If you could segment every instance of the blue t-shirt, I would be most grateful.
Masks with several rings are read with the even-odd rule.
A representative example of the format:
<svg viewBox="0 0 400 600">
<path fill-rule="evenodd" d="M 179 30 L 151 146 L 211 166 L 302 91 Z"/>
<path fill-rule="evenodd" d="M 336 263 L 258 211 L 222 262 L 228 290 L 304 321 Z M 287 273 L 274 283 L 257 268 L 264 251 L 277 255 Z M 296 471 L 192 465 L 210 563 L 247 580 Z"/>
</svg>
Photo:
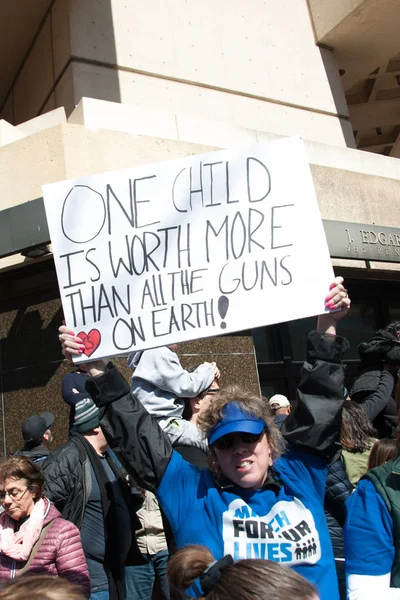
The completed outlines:
<svg viewBox="0 0 400 600">
<path fill-rule="evenodd" d="M 356 489 L 346 502 L 347 515 L 344 530 L 345 540 L 346 576 L 353 574 L 375 576 L 384 575 L 391 572 L 395 553 L 393 534 L 393 522 L 383 499 L 377 492 L 373 483 L 368 480 L 361 480 L 358 484 Z"/>
<path fill-rule="evenodd" d="M 317 457 L 293 449 L 274 463 L 274 472 L 279 478 L 281 488 L 267 485 L 262 489 L 254 491 L 234 486 L 224 489 L 217 487 L 211 473 L 207 470 L 199 470 L 185 461 L 174 451 L 157 492 L 158 499 L 172 527 L 178 548 L 190 543 L 202 544 L 208 547 L 217 560 L 228 553 L 236 560 L 247 558 L 260 558 L 273 560 L 292 567 L 316 586 L 322 600 L 338 600 L 339 596 L 333 552 L 323 508 L 327 465 Z M 189 590 L 189 594 L 196 594 L 195 590 Z"/>
</svg>

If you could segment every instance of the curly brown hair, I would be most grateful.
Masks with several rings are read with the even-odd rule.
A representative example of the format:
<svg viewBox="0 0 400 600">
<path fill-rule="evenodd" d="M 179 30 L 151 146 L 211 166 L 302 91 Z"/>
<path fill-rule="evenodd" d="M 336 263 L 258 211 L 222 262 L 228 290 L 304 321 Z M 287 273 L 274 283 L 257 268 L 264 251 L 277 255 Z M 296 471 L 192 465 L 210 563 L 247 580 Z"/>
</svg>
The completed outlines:
<svg viewBox="0 0 400 600">
<path fill-rule="evenodd" d="M 247 413 L 263 420 L 267 428 L 267 436 L 268 442 L 271 447 L 271 456 L 274 461 L 286 450 L 284 439 L 274 422 L 274 418 L 267 399 L 262 396 L 258 396 L 235 385 L 223 387 L 210 404 L 210 405 L 198 418 L 197 425 L 208 439 L 213 428 L 223 417 L 223 412 L 228 403 L 233 402 L 237 403 L 243 411 Z M 210 469 L 218 471 L 218 462 L 214 451 L 211 445 L 210 449 L 211 453 Z"/>
</svg>

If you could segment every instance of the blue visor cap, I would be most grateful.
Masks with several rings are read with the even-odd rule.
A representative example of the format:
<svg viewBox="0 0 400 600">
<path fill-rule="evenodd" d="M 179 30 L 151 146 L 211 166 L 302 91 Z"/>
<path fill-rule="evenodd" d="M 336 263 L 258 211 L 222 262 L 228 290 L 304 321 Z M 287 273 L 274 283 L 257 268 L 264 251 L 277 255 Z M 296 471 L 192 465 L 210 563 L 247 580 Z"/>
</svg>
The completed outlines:
<svg viewBox="0 0 400 600">
<path fill-rule="evenodd" d="M 236 432 L 243 432 L 247 433 L 260 434 L 264 429 L 268 429 L 268 427 L 264 421 L 255 415 L 243 411 L 237 402 L 230 402 L 224 407 L 222 415 L 223 415 L 219 422 L 211 429 L 208 440 L 210 446 L 225 435 Z"/>
</svg>

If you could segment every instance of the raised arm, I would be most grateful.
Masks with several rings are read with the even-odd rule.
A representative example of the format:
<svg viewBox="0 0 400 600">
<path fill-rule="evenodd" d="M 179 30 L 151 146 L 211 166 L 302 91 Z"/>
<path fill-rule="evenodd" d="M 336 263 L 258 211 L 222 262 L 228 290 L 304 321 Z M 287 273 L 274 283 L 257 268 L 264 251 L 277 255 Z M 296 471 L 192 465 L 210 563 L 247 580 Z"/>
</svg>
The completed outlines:
<svg viewBox="0 0 400 600">
<path fill-rule="evenodd" d="M 387 406 L 391 401 L 394 403 L 392 396 L 395 381 L 394 377 L 396 373 L 392 373 L 389 366 L 385 366 L 384 370 L 382 371 L 379 383 L 377 388 L 365 398 L 361 405 L 365 411 L 370 421 L 373 421 L 381 412 L 385 410 Z M 394 414 L 393 430 L 396 426 L 396 414 Z"/>
<path fill-rule="evenodd" d="M 335 450 L 335 442 L 339 439 L 341 423 L 341 411 L 344 398 L 344 367 L 342 363 L 342 355 L 349 346 L 347 340 L 336 335 L 337 322 L 347 315 L 350 305 L 350 300 L 344 287 L 342 277 L 337 277 L 334 282 L 326 299 L 326 306 L 333 311 L 319 316 L 316 331 L 311 332 L 308 337 L 306 360 L 302 368 L 301 380 L 297 392 L 297 397 L 294 408 L 282 427 L 282 433 L 288 443 L 317 453 L 326 460 L 330 459 Z"/>
<path fill-rule="evenodd" d="M 101 360 L 86 364 L 89 377 L 85 387 L 101 411 L 101 426 L 110 446 L 116 453 L 122 464 L 141 486 L 152 491 L 157 489 L 172 454 L 172 447 L 168 438 L 142 405 L 131 393 L 129 385 L 115 367 L 111 364 Z M 74 355 L 82 355 L 82 343 L 68 327 L 62 326 L 59 331 L 64 355 L 69 359 Z"/>
</svg>

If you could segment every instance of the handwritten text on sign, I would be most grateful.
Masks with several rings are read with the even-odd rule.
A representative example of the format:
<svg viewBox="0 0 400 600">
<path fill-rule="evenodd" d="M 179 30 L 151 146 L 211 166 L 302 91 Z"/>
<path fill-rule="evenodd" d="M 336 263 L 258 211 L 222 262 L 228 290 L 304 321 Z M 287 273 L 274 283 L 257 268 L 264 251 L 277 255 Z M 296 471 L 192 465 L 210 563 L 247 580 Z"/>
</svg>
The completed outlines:
<svg viewBox="0 0 400 600">
<path fill-rule="evenodd" d="M 324 233 L 303 144 L 298 137 L 238 150 L 218 152 L 158 164 L 142 166 L 44 186 L 44 197 L 66 322 L 84 341 L 87 357 L 99 358 L 181 341 L 236 331 L 317 314 L 323 311 L 324 299 L 333 275 Z"/>
</svg>

